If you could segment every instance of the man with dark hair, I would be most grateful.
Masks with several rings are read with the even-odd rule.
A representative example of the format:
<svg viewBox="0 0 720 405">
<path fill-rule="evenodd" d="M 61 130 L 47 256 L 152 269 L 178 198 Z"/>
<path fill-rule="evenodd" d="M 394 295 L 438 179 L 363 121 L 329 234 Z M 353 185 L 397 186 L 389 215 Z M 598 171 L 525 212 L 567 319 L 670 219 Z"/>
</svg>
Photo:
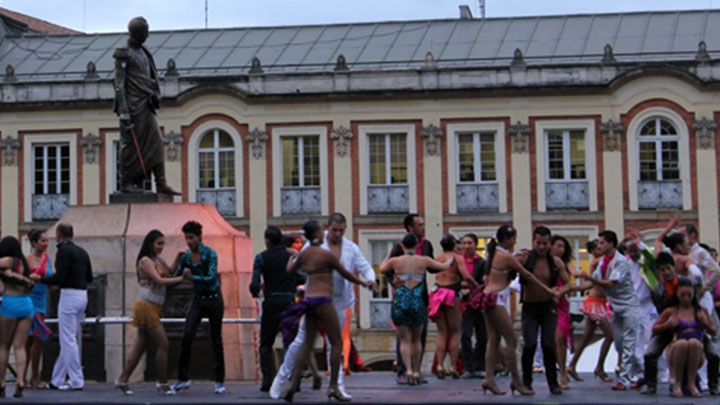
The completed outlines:
<svg viewBox="0 0 720 405">
<path fill-rule="evenodd" d="M 79 348 L 77 340 L 78 330 L 84 318 L 88 300 L 87 295 L 87 287 L 93 280 L 91 261 L 87 252 L 72 241 L 74 234 L 72 224 L 61 223 L 57 225 L 56 230 L 57 251 L 55 263 L 55 274 L 42 279 L 37 273 L 30 274 L 32 279 L 48 285 L 58 285 L 60 289 L 60 298 L 58 306 L 58 320 L 60 347 L 60 352 L 53 369 L 51 380 L 47 388 L 65 390 L 82 390 L 84 386 L 84 379 Z M 68 384 L 64 385 L 67 377 Z"/>
<path fill-rule="evenodd" d="M 188 249 L 181 257 L 176 270 L 176 276 L 182 275 L 185 268 L 190 269 L 190 276 L 193 283 L 194 296 L 186 318 L 178 367 L 178 382 L 172 387 L 176 392 L 183 389 L 187 389 L 191 386 L 189 371 L 191 348 L 198 327 L 203 317 L 207 317 L 210 325 L 210 335 L 215 365 L 214 370 L 215 394 L 225 394 L 224 380 L 225 375 L 224 352 L 222 338 L 222 322 L 224 310 L 224 305 L 218 273 L 218 262 L 216 252 L 202 243 L 202 225 L 195 221 L 189 221 L 183 225 L 182 229 Z"/>
<path fill-rule="evenodd" d="M 635 347 L 637 340 L 637 325 L 639 317 L 638 310 L 640 305 L 633 285 L 630 265 L 627 259 L 617 251 L 618 239 L 615 232 L 608 230 L 600 232 L 597 247 L 604 254 L 592 276 L 581 272 L 578 277 L 604 288 L 613 310 L 612 319 L 613 336 L 617 352 L 621 357 L 621 368 L 619 381 L 611 388 L 615 390 L 627 390 L 638 377 L 642 369 L 640 361 L 635 351 Z"/>
<path fill-rule="evenodd" d="M 114 111 L 120 118 L 120 192 L 144 192 L 143 181 L 149 180 L 151 172 L 155 178 L 157 192 L 168 196 L 181 195 L 167 184 L 163 149 L 163 141 L 157 119 L 157 111 L 159 107 L 160 89 L 156 67 L 151 54 L 143 45 L 149 35 L 149 26 L 144 17 L 135 17 L 128 24 L 129 37 L 125 46 L 116 49 L 113 55 L 115 60 L 114 77 L 115 100 Z"/>
<path fill-rule="evenodd" d="M 485 322 L 482 311 L 467 304 L 469 294 L 464 294 L 462 299 L 464 308 L 463 316 L 461 326 L 461 350 L 462 360 L 466 370 L 462 378 L 485 378 L 484 366 L 485 364 L 485 355 L 487 343 L 487 336 Z M 475 280 L 479 284 L 483 284 L 483 278 L 485 274 L 485 260 L 477 254 L 478 237 L 473 233 L 468 233 L 461 238 L 463 249 L 461 254 L 465 260 L 466 269 L 470 272 Z M 476 340 L 474 347 L 472 341 L 473 334 L 475 334 Z"/>
<path fill-rule="evenodd" d="M 373 283 L 370 289 L 376 290 L 374 269 L 365 258 L 357 245 L 344 236 L 347 228 L 346 219 L 342 213 L 337 212 L 329 216 L 327 229 L 324 236 L 324 241 L 320 247 L 333 253 L 344 267 L 353 273 L 356 269 L 363 278 Z M 278 399 L 286 382 L 290 380 L 297 356 L 306 339 L 305 328 L 305 321 L 303 317 L 297 335 L 285 354 L 283 363 L 270 388 L 270 397 Z M 355 296 L 352 284 L 348 281 L 338 272 L 333 272 L 333 294 L 332 301 L 337 313 L 341 332 L 347 323 L 346 309 L 351 308 L 355 305 Z M 343 370 L 339 370 L 338 377 L 338 388 L 344 397 L 352 398 L 345 390 L 343 374 Z M 332 346 L 326 336 L 327 356 L 329 361 Z"/>
<path fill-rule="evenodd" d="M 537 348 L 538 334 L 538 328 L 541 328 L 541 341 L 546 377 L 550 392 L 555 396 L 563 393 L 558 383 L 556 366 L 557 358 L 555 350 L 555 333 L 557 326 L 557 305 L 554 299 L 537 286 L 526 282 L 521 277 L 522 291 L 522 327 L 524 343 L 521 361 L 524 385 L 532 390 L 533 359 Z M 534 230 L 532 243 L 533 249 L 529 252 L 524 252 L 517 255 L 518 261 L 539 280 L 552 289 L 556 287 L 558 278 L 564 283 L 560 293 L 565 294 L 571 287 L 569 276 L 561 259 L 553 256 L 550 250 L 552 235 L 550 229 L 544 226 L 539 226 Z"/>
<path fill-rule="evenodd" d="M 402 224 L 408 233 L 413 235 L 418 239 L 418 243 L 415 254 L 434 258 L 432 243 L 425 238 L 425 226 L 424 219 L 418 213 L 412 213 L 405 216 Z M 396 342 L 397 384 L 406 384 L 406 365 L 404 364 L 400 354 L 399 337 Z M 427 318 L 422 331 L 421 341 L 422 341 L 421 363 L 422 361 L 422 355 L 425 351 L 427 336 Z M 402 248 L 399 243 L 394 245 L 390 257 L 400 256 L 404 254 Z M 426 287 L 422 295 L 423 300 L 426 306 L 428 305 L 428 293 Z M 397 289 L 399 281 L 393 280 L 392 283 Z M 421 378 L 422 383 L 428 382 L 423 378 Z"/>
<path fill-rule="evenodd" d="M 259 349 L 262 380 L 260 391 L 269 391 L 276 372 L 273 354 L 273 345 L 279 330 L 280 319 L 279 315 L 291 305 L 294 301 L 297 285 L 304 284 L 306 278 L 298 272 L 291 274 L 287 273 L 286 268 L 290 254 L 282 243 L 283 237 L 280 229 L 274 226 L 269 226 L 264 232 L 266 250 L 255 256 L 251 283 L 249 287 L 252 297 L 259 298 L 262 289 L 264 299 L 262 303 L 262 315 L 260 327 L 260 340 Z"/>
</svg>

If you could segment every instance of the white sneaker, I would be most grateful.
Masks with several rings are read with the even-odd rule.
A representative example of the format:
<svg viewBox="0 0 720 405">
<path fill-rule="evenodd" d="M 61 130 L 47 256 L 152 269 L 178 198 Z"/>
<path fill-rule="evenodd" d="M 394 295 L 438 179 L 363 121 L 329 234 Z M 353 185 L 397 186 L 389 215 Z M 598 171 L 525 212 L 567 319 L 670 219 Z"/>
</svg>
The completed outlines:
<svg viewBox="0 0 720 405">
<path fill-rule="evenodd" d="M 280 399 L 280 395 L 282 394 L 283 387 L 283 383 L 280 379 L 276 377 L 274 379 L 269 391 L 269 394 L 272 399 Z"/>
<path fill-rule="evenodd" d="M 223 395 L 226 394 L 226 390 L 224 384 L 225 383 L 216 382 L 215 385 L 215 394 Z"/>
<path fill-rule="evenodd" d="M 176 392 L 181 391 L 179 390 L 189 389 L 191 385 L 191 380 L 186 380 L 188 381 L 179 381 L 175 383 L 172 387 L 172 390 Z"/>
</svg>

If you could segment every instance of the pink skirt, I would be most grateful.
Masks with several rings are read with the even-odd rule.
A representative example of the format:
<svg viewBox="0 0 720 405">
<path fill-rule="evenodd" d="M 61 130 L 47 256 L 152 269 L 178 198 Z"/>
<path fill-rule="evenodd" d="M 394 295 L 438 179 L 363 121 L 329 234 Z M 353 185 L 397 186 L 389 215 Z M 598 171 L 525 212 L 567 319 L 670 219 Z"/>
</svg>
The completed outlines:
<svg viewBox="0 0 720 405">
<path fill-rule="evenodd" d="M 435 290 L 430 292 L 429 296 L 428 315 L 431 318 L 439 316 L 440 307 L 444 305 L 450 307 L 454 307 L 456 295 L 456 292 L 453 290 L 445 288 L 438 288 Z"/>
</svg>

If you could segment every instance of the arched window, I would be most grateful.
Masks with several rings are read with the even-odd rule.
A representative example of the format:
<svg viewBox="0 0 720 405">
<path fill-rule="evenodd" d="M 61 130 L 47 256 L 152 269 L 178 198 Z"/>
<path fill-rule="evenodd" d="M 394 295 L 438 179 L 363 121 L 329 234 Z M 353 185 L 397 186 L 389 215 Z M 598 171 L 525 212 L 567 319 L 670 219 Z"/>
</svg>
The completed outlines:
<svg viewBox="0 0 720 405">
<path fill-rule="evenodd" d="M 202 135 L 197 152 L 198 171 L 197 180 L 197 201 L 214 204 L 222 215 L 234 216 L 236 212 L 236 198 L 235 189 L 236 185 L 235 170 L 235 147 L 232 137 L 226 132 L 220 129 L 211 129 Z"/>
<path fill-rule="evenodd" d="M 638 209 L 669 209 L 674 208 L 681 209 L 683 205 L 680 153 L 680 138 L 678 129 L 672 121 L 662 117 L 653 117 L 645 121 L 639 128 L 636 138 L 637 142 L 638 164 Z"/>
</svg>

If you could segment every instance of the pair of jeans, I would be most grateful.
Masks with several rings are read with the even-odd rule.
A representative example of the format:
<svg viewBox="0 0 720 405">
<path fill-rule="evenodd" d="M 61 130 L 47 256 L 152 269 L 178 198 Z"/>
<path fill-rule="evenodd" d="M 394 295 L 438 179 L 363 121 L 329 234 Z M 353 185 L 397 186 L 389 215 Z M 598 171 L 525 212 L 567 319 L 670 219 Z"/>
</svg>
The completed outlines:
<svg viewBox="0 0 720 405">
<path fill-rule="evenodd" d="M 178 380 L 183 381 L 187 381 L 190 379 L 189 370 L 191 347 L 199 325 L 204 317 L 208 318 L 210 326 L 210 334 L 214 360 L 214 381 L 224 383 L 225 374 L 224 353 L 222 338 L 222 322 L 224 310 L 224 304 L 222 296 L 219 291 L 217 294 L 211 297 L 201 297 L 196 295 L 192 301 L 190 309 L 187 315 L 182 339 L 181 350 L 178 367 Z"/>
<path fill-rule="evenodd" d="M 487 344 L 487 335 L 485 321 L 482 312 L 471 307 L 467 306 L 463 315 L 461 327 L 461 353 L 464 366 L 467 371 L 472 373 L 485 371 L 485 355 Z M 473 347 L 472 340 L 473 333 L 476 338 L 476 342 Z"/>
<path fill-rule="evenodd" d="M 557 373 L 556 365 L 557 361 L 555 346 L 555 333 L 557 326 L 557 307 L 553 300 L 540 303 L 523 303 L 521 320 L 522 324 L 523 338 L 523 348 L 521 361 L 523 376 L 523 383 L 527 386 L 531 385 L 533 380 L 532 376 L 534 357 L 537 347 L 538 335 L 538 328 L 542 328 L 541 335 L 541 342 L 543 355 L 543 359 L 548 386 L 553 387 L 558 386 Z"/>
<path fill-rule="evenodd" d="M 289 294 L 287 295 L 281 295 L 271 296 L 263 300 L 262 307 L 262 316 L 260 326 L 260 342 L 259 346 L 260 364 L 262 375 L 262 382 L 261 387 L 264 389 L 269 389 L 276 374 L 276 370 L 273 352 L 273 345 L 280 330 L 280 320 L 279 315 L 291 305 L 294 301 L 294 295 Z M 287 348 L 283 347 L 284 351 Z"/>
</svg>

